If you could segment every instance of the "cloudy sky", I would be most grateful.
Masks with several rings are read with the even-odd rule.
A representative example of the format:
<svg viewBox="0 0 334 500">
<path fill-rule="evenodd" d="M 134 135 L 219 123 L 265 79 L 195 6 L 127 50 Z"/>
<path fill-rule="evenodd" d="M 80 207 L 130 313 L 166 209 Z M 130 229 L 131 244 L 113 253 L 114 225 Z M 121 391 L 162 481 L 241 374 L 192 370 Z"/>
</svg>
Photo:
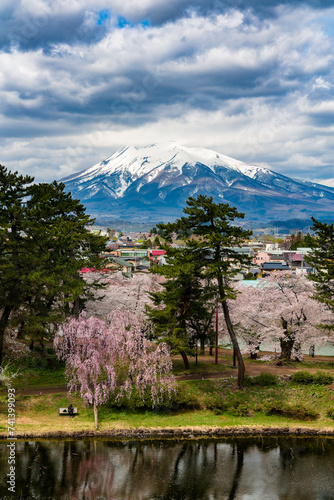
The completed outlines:
<svg viewBox="0 0 334 500">
<path fill-rule="evenodd" d="M 185 146 L 203 146 L 249 163 L 264 165 L 283 174 L 334 186 L 334 1 L 215 0 L 0 0 L 0 162 L 13 170 L 34 175 L 39 182 L 58 179 L 91 166 L 126 145 L 146 145 L 158 142 L 176 141 Z"/>
</svg>

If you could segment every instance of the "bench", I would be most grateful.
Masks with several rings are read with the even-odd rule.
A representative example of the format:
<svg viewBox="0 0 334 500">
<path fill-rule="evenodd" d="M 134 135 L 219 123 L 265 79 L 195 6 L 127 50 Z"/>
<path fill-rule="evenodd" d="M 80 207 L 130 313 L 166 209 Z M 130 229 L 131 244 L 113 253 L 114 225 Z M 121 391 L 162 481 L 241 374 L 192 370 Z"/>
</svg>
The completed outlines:
<svg viewBox="0 0 334 500">
<path fill-rule="evenodd" d="M 68 410 L 68 408 L 59 408 L 59 415 L 69 415 Z M 73 415 L 77 415 L 78 414 L 78 410 L 77 408 L 73 408 Z"/>
</svg>

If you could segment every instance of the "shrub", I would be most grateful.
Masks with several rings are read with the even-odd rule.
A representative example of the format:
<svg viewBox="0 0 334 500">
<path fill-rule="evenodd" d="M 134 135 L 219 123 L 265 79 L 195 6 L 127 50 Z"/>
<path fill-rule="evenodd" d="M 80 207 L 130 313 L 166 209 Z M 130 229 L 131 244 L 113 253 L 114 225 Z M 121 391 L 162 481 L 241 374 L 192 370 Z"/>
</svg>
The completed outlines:
<svg viewBox="0 0 334 500">
<path fill-rule="evenodd" d="M 252 377 L 246 377 L 244 383 L 245 386 L 250 386 L 254 385 L 263 386 L 271 386 L 276 385 L 279 383 L 279 379 L 277 375 L 272 374 L 264 372 L 263 371 L 260 375 Z"/>
<path fill-rule="evenodd" d="M 212 410 L 217 414 L 221 413 L 227 410 L 228 404 L 226 400 L 219 394 L 213 394 L 205 397 L 204 402 L 205 407 L 208 409 Z"/>
<path fill-rule="evenodd" d="M 304 384 L 312 384 L 314 379 L 314 375 L 307 371 L 298 371 L 294 373 L 293 373 L 291 377 L 291 381 L 295 383 Z"/>
<path fill-rule="evenodd" d="M 172 405 L 178 405 L 178 407 L 186 409 L 199 409 L 201 406 L 199 401 L 197 397 L 186 389 L 186 387 L 180 386 L 182 387 L 179 386 L 176 394 L 172 395 L 171 402 Z"/>
<path fill-rule="evenodd" d="M 269 415 L 279 415 L 296 419 L 301 420 L 314 420 L 319 417 L 319 413 L 312 409 L 308 407 L 301 405 L 291 405 L 282 401 L 273 401 L 275 402 L 265 403 L 264 408 L 265 412 Z"/>
<path fill-rule="evenodd" d="M 334 407 L 332 408 L 330 408 L 326 413 L 326 415 L 330 418 L 334 420 Z"/>
<path fill-rule="evenodd" d="M 48 359 L 40 356 L 36 353 L 35 353 L 32 355 L 26 360 L 25 365 L 29 368 L 40 370 L 44 370 L 48 368 Z"/>
<path fill-rule="evenodd" d="M 333 376 L 323 371 L 317 371 L 314 375 L 308 371 L 296 371 L 291 377 L 291 381 L 295 383 L 303 384 L 307 384 L 328 385 L 333 382 Z"/>
<path fill-rule="evenodd" d="M 239 403 L 237 406 L 232 409 L 231 413 L 236 416 L 249 416 L 251 411 L 248 405 L 243 403 Z"/>
<path fill-rule="evenodd" d="M 314 376 L 314 383 L 318 385 L 328 385 L 332 383 L 333 381 L 333 376 L 330 374 L 323 371 L 317 371 Z"/>
<path fill-rule="evenodd" d="M 243 393 L 236 393 L 232 395 L 228 395 L 226 402 L 227 404 L 227 408 L 230 412 L 232 415 L 239 416 L 247 416 L 251 413 L 251 409 L 247 400 L 247 396 Z"/>
</svg>

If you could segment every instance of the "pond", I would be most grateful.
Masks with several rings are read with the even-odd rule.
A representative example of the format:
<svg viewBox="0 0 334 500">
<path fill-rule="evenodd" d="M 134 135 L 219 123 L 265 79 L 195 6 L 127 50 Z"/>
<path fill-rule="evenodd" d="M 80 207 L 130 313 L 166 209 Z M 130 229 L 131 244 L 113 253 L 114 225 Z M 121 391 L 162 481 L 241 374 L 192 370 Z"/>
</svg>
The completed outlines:
<svg viewBox="0 0 334 500">
<path fill-rule="evenodd" d="M 334 440 L 329 438 L 254 438 L 181 440 L 119 441 L 93 438 L 78 440 L 47 440 L 16 441 L 16 485 L 15 498 L 58 499 L 98 499 L 123 500 L 127 499 L 210 500 L 218 499 L 267 500 L 328 500 L 334 498 Z M 9 465 L 7 441 L 0 441 L 0 499 L 13 498 L 14 494 L 9 493 L 6 484 Z"/>
</svg>

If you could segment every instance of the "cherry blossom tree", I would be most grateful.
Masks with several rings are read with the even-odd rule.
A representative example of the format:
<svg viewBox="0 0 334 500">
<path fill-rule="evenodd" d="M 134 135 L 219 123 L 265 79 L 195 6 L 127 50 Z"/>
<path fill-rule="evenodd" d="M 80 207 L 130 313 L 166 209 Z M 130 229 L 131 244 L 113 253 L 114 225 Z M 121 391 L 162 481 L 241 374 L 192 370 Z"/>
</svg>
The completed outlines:
<svg viewBox="0 0 334 500">
<path fill-rule="evenodd" d="M 281 358 L 290 360 L 293 349 L 296 353 L 296 359 L 300 358 L 300 350 L 302 345 L 319 345 L 329 340 L 328 333 L 319 327 L 320 323 L 324 325 L 333 320 L 333 313 L 322 304 L 311 298 L 314 293 L 313 284 L 304 277 L 287 276 L 285 272 L 277 272 L 262 280 L 255 286 L 246 286 L 241 282 L 235 287 L 239 294 L 235 301 L 230 301 L 231 315 L 239 333 L 246 341 L 248 351 L 254 354 L 262 342 L 279 342 L 281 350 Z"/>
<path fill-rule="evenodd" d="M 105 319 L 113 310 L 118 309 L 130 310 L 134 313 L 139 314 L 143 313 L 145 309 L 145 305 L 152 305 L 148 292 L 155 292 L 159 287 L 159 281 L 161 281 L 161 277 L 151 274 L 136 274 L 131 278 L 124 277 L 121 272 L 111 274 L 107 273 L 103 274 L 103 282 L 106 288 L 95 291 L 95 300 L 86 302 L 85 309 L 88 315 L 93 315 Z M 84 278 L 88 281 L 94 278 L 93 273 L 87 273 Z"/>
<path fill-rule="evenodd" d="M 155 345 L 147 341 L 142 334 L 143 324 L 137 316 L 130 312 L 115 310 L 104 320 L 94 317 L 89 317 L 84 313 L 77 319 L 72 319 L 63 324 L 55 338 L 54 345 L 59 359 L 63 359 L 66 364 L 65 376 L 68 382 L 69 394 L 79 392 L 85 403 L 93 405 L 94 409 L 95 429 L 98 425 L 98 406 L 106 402 L 111 395 L 115 393 L 116 387 L 119 391 L 117 397 L 130 396 L 134 388 L 142 398 L 146 389 L 150 390 L 153 407 L 160 402 L 165 394 L 169 396 L 175 388 L 175 381 L 171 373 L 172 365 L 169 348 L 166 344 Z"/>
</svg>

